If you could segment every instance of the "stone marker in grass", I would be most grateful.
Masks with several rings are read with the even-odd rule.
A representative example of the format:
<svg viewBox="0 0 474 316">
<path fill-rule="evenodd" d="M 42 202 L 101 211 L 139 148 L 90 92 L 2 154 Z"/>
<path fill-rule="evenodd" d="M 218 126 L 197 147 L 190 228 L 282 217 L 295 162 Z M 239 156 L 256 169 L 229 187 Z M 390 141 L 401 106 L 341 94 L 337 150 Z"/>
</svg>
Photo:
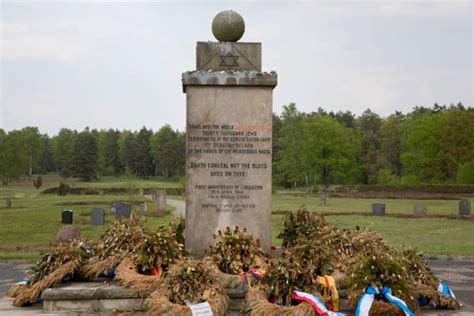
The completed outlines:
<svg viewBox="0 0 474 316">
<path fill-rule="evenodd" d="M 116 211 L 115 212 L 115 219 L 118 220 L 122 217 L 125 217 L 126 219 L 130 219 L 131 215 L 131 209 L 132 207 L 130 203 L 117 203 L 115 207 Z"/>
<path fill-rule="evenodd" d="M 373 203 L 372 206 L 372 214 L 377 216 L 381 216 L 385 215 L 385 211 L 386 205 L 383 203 Z"/>
<path fill-rule="evenodd" d="M 63 242 L 75 239 L 80 239 L 81 237 L 80 231 L 79 228 L 73 225 L 68 225 L 61 227 L 57 232 L 55 241 L 56 243 Z"/>
<path fill-rule="evenodd" d="M 73 222 L 73 211 L 70 209 L 66 209 L 62 211 L 61 216 L 61 222 L 64 224 L 72 224 Z"/>
<path fill-rule="evenodd" d="M 166 190 L 159 190 L 157 193 L 157 207 L 156 212 L 157 210 L 158 214 L 163 215 L 166 213 L 166 198 L 167 200 L 166 194 Z"/>
<path fill-rule="evenodd" d="M 12 203 L 10 198 L 7 198 L 5 202 L 5 208 L 10 209 L 12 207 Z"/>
<path fill-rule="evenodd" d="M 99 226 L 105 224 L 105 212 L 103 208 L 93 208 L 91 212 L 91 225 Z"/>
<path fill-rule="evenodd" d="M 470 216 L 471 212 L 470 207 L 470 201 L 466 199 L 463 199 L 459 201 L 459 215 L 462 216 Z"/>
<path fill-rule="evenodd" d="M 427 214 L 427 205 L 425 204 L 415 204 L 413 207 L 413 212 L 414 216 L 421 217 L 425 217 Z"/>
</svg>

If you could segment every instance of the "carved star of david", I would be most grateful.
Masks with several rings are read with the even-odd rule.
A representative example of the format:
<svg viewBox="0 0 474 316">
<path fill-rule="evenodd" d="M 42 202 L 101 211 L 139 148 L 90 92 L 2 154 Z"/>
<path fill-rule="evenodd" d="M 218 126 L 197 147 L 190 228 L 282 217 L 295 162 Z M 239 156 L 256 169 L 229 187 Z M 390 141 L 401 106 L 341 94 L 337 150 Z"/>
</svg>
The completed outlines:
<svg viewBox="0 0 474 316">
<path fill-rule="evenodd" d="M 239 57 L 240 56 L 234 55 L 233 55 L 230 53 L 226 54 L 228 55 L 219 56 L 221 60 L 221 62 L 220 66 L 223 66 L 227 68 L 228 70 L 232 70 L 232 67 L 238 67 L 239 65 L 237 61 Z"/>
</svg>

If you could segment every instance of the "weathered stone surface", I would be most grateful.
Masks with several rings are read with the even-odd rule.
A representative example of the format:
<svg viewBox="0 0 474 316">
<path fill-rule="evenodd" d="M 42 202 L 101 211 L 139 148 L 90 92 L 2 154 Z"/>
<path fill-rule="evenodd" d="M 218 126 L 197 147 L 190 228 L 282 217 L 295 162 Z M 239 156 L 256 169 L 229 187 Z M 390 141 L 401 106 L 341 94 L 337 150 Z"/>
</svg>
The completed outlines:
<svg viewBox="0 0 474 316">
<path fill-rule="evenodd" d="M 470 201 L 466 199 L 463 199 L 459 201 L 459 215 L 462 216 L 470 216 L 471 214 L 471 212 Z"/>
<path fill-rule="evenodd" d="M 194 71 L 183 73 L 182 76 L 183 92 L 187 92 L 188 87 L 196 86 L 200 87 L 205 86 L 224 86 L 228 87 L 233 86 L 268 87 L 273 88 L 277 85 L 277 72 L 260 72 L 252 71 L 230 72 L 212 72 Z"/>
<path fill-rule="evenodd" d="M 122 217 L 124 217 L 128 219 L 130 219 L 131 215 L 131 204 L 129 203 L 118 203 L 117 205 L 116 203 L 115 218 L 117 220 L 118 220 Z"/>
<path fill-rule="evenodd" d="M 56 242 L 61 242 L 70 240 L 75 239 L 80 239 L 81 234 L 79 228 L 73 225 L 68 225 L 60 228 L 56 235 L 55 243 Z"/>
<path fill-rule="evenodd" d="M 44 300 L 70 300 L 93 299 L 125 299 L 140 298 L 149 296 L 152 291 L 148 290 L 138 290 L 125 288 L 113 283 L 106 287 L 103 283 L 89 282 L 72 282 L 63 284 L 60 286 L 47 289 L 44 291 L 42 296 Z"/>
<path fill-rule="evenodd" d="M 102 311 L 141 311 L 145 310 L 144 299 L 138 298 L 133 298 L 117 299 L 99 299 L 99 310 Z"/>
<path fill-rule="evenodd" d="M 217 40 L 224 42 L 235 42 L 239 40 L 243 35 L 245 31 L 245 23 L 243 17 L 238 13 L 234 11 L 230 10 L 226 10 L 218 13 L 214 18 L 212 24 L 212 31 Z"/>
<path fill-rule="evenodd" d="M 427 214 L 427 205 L 425 204 L 415 204 L 413 208 L 414 208 L 414 216 L 423 217 L 425 217 Z"/>
<path fill-rule="evenodd" d="M 382 203 L 373 203 L 372 206 L 372 214 L 378 216 L 386 215 L 385 214 L 385 209 L 386 205 Z"/>
<path fill-rule="evenodd" d="M 97 225 L 97 226 L 106 224 L 105 223 L 105 212 L 103 208 L 93 208 L 91 212 L 91 225 Z"/>
<path fill-rule="evenodd" d="M 166 190 L 159 190 L 157 193 L 157 211 L 159 215 L 164 215 L 166 212 L 167 197 L 166 196 Z"/>
<path fill-rule="evenodd" d="M 5 208 L 9 209 L 12 208 L 12 202 L 10 198 L 6 198 L 5 203 Z"/>
<path fill-rule="evenodd" d="M 48 301 L 44 301 L 43 306 L 43 312 L 53 312 L 66 311 L 70 312 L 74 311 L 90 313 L 97 312 L 99 311 L 99 300 L 93 299 L 80 299 L 76 300 L 64 300 Z"/>
<path fill-rule="evenodd" d="M 196 67 L 197 71 L 254 71 L 261 72 L 262 68 L 261 53 L 261 43 L 242 43 L 220 42 L 198 42 L 196 49 Z"/>
<path fill-rule="evenodd" d="M 186 247 L 192 249 L 194 255 L 200 256 L 209 245 L 213 243 L 213 233 L 234 226 L 245 227 L 260 239 L 265 249 L 269 250 L 271 238 L 271 174 L 272 122 L 272 87 L 257 86 L 239 87 L 219 86 L 215 87 L 201 86 L 190 86 L 187 90 L 187 182 L 186 191 L 187 195 L 186 208 Z"/>
</svg>

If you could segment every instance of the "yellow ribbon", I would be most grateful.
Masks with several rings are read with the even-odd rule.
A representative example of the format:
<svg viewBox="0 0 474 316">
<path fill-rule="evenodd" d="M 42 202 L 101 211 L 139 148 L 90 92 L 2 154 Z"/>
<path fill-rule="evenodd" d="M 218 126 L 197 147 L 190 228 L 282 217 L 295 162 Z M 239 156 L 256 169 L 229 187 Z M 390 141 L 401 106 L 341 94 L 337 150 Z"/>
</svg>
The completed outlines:
<svg viewBox="0 0 474 316">
<path fill-rule="evenodd" d="M 333 277 L 326 275 L 322 276 L 317 276 L 316 282 L 322 285 L 323 285 L 324 289 L 323 293 L 323 299 L 328 306 L 331 310 L 336 312 L 339 311 L 339 297 L 335 281 Z"/>
</svg>

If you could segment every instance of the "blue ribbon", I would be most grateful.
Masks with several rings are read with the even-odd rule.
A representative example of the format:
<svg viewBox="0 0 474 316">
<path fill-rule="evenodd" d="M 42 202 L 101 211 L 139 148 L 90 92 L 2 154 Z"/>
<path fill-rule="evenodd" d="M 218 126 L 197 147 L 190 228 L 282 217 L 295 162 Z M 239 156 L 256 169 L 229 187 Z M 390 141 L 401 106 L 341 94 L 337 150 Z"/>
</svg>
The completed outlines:
<svg viewBox="0 0 474 316">
<path fill-rule="evenodd" d="M 369 286 L 364 293 L 358 303 L 356 311 L 356 316 L 368 316 L 376 294 L 380 294 L 379 290 L 373 286 Z M 392 292 L 389 286 L 384 286 L 382 292 L 385 299 L 389 302 L 393 303 L 399 307 L 404 312 L 406 316 L 416 316 L 408 307 L 404 301 L 392 295 Z"/>
<path fill-rule="evenodd" d="M 442 294 L 452 298 L 455 298 L 454 294 L 447 284 L 446 282 L 440 282 L 439 286 L 438 287 L 438 291 Z"/>
<path fill-rule="evenodd" d="M 388 286 L 384 286 L 383 290 L 382 292 L 385 298 L 390 302 L 395 304 L 401 309 L 402 309 L 406 316 L 415 316 L 415 314 L 409 309 L 404 301 L 392 295 L 392 291 L 391 290 Z"/>
<path fill-rule="evenodd" d="M 356 311 L 356 316 L 368 316 L 371 306 L 375 298 L 375 295 L 380 293 L 378 289 L 375 287 L 371 285 L 371 286 L 367 287 L 365 292 L 362 296 L 358 303 Z"/>
</svg>

